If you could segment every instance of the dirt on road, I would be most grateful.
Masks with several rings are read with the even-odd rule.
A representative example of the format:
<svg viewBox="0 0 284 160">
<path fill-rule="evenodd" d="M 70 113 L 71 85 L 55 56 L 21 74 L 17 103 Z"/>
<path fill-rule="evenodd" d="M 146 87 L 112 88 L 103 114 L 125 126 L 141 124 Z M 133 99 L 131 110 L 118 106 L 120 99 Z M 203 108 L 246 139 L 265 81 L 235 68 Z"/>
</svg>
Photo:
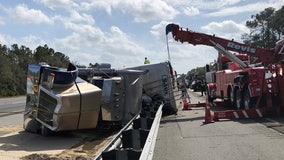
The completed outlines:
<svg viewBox="0 0 284 160">
<path fill-rule="evenodd" d="M 57 133 L 47 137 L 41 136 L 41 135 L 24 132 L 22 126 L 5 126 L 0 128 L 0 159 L 15 160 L 13 159 L 32 160 L 88 160 L 93 158 L 100 150 L 103 146 L 107 144 L 110 139 L 115 135 L 116 131 L 106 130 L 87 130 L 68 132 L 63 132 Z"/>
</svg>

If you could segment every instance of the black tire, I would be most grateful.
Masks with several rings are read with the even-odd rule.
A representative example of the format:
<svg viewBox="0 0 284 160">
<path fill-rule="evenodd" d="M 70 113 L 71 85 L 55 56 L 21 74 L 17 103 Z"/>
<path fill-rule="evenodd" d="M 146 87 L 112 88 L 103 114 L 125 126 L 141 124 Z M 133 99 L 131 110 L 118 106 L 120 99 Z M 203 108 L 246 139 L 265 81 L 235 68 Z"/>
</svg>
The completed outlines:
<svg viewBox="0 0 284 160">
<path fill-rule="evenodd" d="M 209 90 L 209 88 L 208 86 L 205 92 L 206 97 L 207 95 L 208 101 L 209 103 L 214 101 L 214 99 L 213 94 L 212 96 Z"/>
<path fill-rule="evenodd" d="M 50 130 L 46 127 L 43 125 L 41 125 L 40 130 L 41 135 L 44 136 L 48 136 L 50 134 Z"/>
<path fill-rule="evenodd" d="M 24 119 L 24 123 L 23 127 L 26 132 L 34 133 L 38 133 L 39 129 L 40 131 L 40 126 L 39 122 L 37 122 L 35 118 L 31 117 L 25 117 Z"/>
<path fill-rule="evenodd" d="M 236 89 L 235 94 L 235 105 L 236 109 L 241 109 L 243 104 L 243 100 L 242 93 L 240 89 Z"/>
<path fill-rule="evenodd" d="M 229 99 L 231 104 L 234 105 L 235 101 L 235 95 L 232 89 L 229 89 Z"/>
<path fill-rule="evenodd" d="M 251 97 L 248 89 L 245 89 L 244 94 L 243 103 L 244 109 L 249 109 L 253 107 L 254 107 L 255 103 L 255 99 Z"/>
</svg>

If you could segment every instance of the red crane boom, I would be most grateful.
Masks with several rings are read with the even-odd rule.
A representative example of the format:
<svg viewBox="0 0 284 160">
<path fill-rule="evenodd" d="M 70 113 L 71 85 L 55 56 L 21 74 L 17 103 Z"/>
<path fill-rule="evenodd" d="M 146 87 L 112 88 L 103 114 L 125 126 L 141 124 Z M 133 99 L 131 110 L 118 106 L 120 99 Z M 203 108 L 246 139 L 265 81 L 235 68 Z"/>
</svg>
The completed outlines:
<svg viewBox="0 0 284 160">
<path fill-rule="evenodd" d="M 203 45 L 212 46 L 216 48 L 218 51 L 220 46 L 224 48 L 226 50 L 237 52 L 242 54 L 246 54 L 253 57 L 257 57 L 258 58 L 257 62 L 261 62 L 265 65 L 271 64 L 272 63 L 276 63 L 283 59 L 283 54 L 277 54 L 275 48 L 270 48 L 270 49 L 253 46 L 237 42 L 233 40 L 229 40 L 222 38 L 217 37 L 214 35 L 210 35 L 202 33 L 195 32 L 191 30 L 187 29 L 185 30 L 180 27 L 176 24 L 168 24 L 166 27 L 166 34 L 167 34 L 172 31 L 173 38 L 177 41 L 183 42 L 187 42 L 194 45 Z M 282 48 L 281 53 L 283 50 Z M 217 44 L 217 49 L 216 47 Z"/>
</svg>

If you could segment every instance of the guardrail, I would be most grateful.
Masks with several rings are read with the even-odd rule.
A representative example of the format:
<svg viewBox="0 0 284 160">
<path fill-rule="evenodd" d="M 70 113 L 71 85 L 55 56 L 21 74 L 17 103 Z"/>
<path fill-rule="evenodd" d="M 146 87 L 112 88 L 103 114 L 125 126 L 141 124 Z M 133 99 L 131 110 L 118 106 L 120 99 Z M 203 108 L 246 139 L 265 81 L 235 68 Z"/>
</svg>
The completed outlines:
<svg viewBox="0 0 284 160">
<path fill-rule="evenodd" d="M 160 105 L 157 112 L 156 113 L 155 118 L 153 122 L 149 133 L 145 144 L 143 150 L 139 159 L 140 160 L 152 160 L 153 155 L 154 153 L 154 149 L 156 141 L 156 138 L 157 136 L 160 123 L 160 120 L 162 116 L 162 109 L 163 105 Z"/>
<path fill-rule="evenodd" d="M 93 160 L 106 160 L 104 159 L 111 160 L 151 160 L 153 156 L 156 139 L 158 132 L 160 121 L 162 114 L 162 109 L 165 104 L 154 104 L 149 108 L 145 110 L 141 111 L 141 113 L 133 118 L 130 122 L 125 125 L 116 135 L 100 152 Z"/>
</svg>

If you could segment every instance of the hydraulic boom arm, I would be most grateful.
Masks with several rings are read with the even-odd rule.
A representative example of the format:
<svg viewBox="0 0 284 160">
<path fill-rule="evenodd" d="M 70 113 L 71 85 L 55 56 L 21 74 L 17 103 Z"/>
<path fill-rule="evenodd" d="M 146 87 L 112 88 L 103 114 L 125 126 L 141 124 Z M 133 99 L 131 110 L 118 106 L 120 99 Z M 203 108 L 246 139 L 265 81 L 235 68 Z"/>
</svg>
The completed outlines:
<svg viewBox="0 0 284 160">
<path fill-rule="evenodd" d="M 232 51 L 240 53 L 250 55 L 248 56 L 256 57 L 258 58 L 258 62 L 261 62 L 265 64 L 265 65 L 277 62 L 283 59 L 283 54 L 275 54 L 275 49 L 273 48 L 269 49 L 257 47 L 240 43 L 236 42 L 232 40 L 229 40 L 217 37 L 214 35 L 209 35 L 202 33 L 195 32 L 188 29 L 184 30 L 178 26 L 180 25 L 174 24 L 168 24 L 166 27 L 166 34 L 167 34 L 172 31 L 173 38 L 177 41 L 183 42 L 187 42 L 194 45 L 204 45 L 211 46 L 215 48 L 219 51 L 223 49 L 222 54 L 227 54 L 223 52 L 231 53 L 227 51 Z M 237 62 L 242 68 L 247 67 L 245 66 L 247 65 L 242 62 Z M 235 56 L 229 57 L 231 60 L 236 62 L 237 61 L 231 59 L 232 57 L 234 58 Z"/>
</svg>

